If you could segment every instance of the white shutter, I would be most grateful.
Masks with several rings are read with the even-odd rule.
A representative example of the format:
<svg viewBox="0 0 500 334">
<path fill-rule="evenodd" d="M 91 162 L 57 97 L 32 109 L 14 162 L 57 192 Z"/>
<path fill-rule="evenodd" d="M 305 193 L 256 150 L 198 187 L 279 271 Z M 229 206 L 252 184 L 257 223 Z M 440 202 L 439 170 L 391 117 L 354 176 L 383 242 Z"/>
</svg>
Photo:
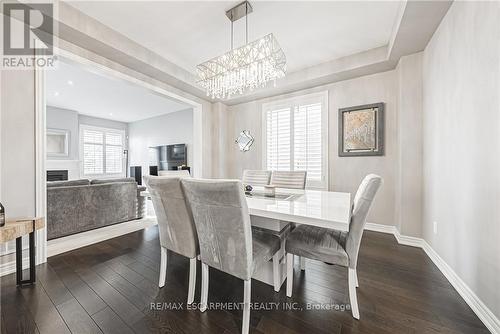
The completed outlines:
<svg viewBox="0 0 500 334">
<path fill-rule="evenodd" d="M 89 130 L 85 129 L 83 132 L 83 171 L 84 175 L 97 174 L 104 174 L 103 165 L 104 149 L 103 151 L 104 143 L 104 133 L 101 131 L 93 130 Z"/>
<path fill-rule="evenodd" d="M 123 168 L 124 158 L 123 154 L 124 146 L 124 131 L 86 126 L 82 125 L 80 130 L 82 158 L 82 165 L 83 175 L 87 176 L 91 175 L 95 177 L 109 175 L 123 174 Z"/>
<path fill-rule="evenodd" d="M 308 179 L 312 181 L 322 181 L 322 116 L 322 112 L 321 103 L 314 104 L 294 106 L 294 161 L 293 170 L 306 170 Z"/>
<path fill-rule="evenodd" d="M 290 171 L 307 171 L 307 187 L 327 189 L 328 185 L 328 169 L 327 156 L 328 134 L 327 93 L 323 92 L 289 99 L 273 103 L 273 102 L 263 105 L 263 113 L 265 130 L 264 135 L 265 151 L 265 168 L 269 170 Z"/>
<path fill-rule="evenodd" d="M 290 108 L 282 108 L 284 109 L 270 110 L 267 113 L 267 160 L 267 170 L 279 170 L 285 171 L 290 170 L 290 145 L 291 147 L 290 139 L 291 137 Z"/>
<path fill-rule="evenodd" d="M 122 173 L 123 169 L 123 137 L 121 133 L 117 133 L 107 132 L 106 135 L 106 174 L 113 174 Z"/>
</svg>

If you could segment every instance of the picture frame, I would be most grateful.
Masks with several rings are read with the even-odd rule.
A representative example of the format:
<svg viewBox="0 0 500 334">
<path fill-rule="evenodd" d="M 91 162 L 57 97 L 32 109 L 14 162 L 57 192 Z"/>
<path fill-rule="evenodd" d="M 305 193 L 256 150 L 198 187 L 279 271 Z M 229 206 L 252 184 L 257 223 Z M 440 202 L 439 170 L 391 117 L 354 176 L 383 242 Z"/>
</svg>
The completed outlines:
<svg viewBox="0 0 500 334">
<path fill-rule="evenodd" d="M 371 156 L 380 156 L 384 155 L 384 123 L 385 103 L 375 103 L 344 108 L 339 108 L 339 117 L 338 121 L 339 133 L 338 153 L 340 157 Z"/>
</svg>

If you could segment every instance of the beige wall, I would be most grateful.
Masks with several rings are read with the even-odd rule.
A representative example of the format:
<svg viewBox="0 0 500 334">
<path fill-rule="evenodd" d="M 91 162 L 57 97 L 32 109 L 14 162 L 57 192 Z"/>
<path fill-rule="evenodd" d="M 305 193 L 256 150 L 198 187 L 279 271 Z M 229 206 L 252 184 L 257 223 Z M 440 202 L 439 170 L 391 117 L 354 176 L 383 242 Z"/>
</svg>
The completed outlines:
<svg viewBox="0 0 500 334">
<path fill-rule="evenodd" d="M 425 239 L 432 247 L 498 318 L 500 313 L 500 109 L 500 2 L 454 2 L 426 49 L 424 53 L 423 72 L 424 91 L 423 96 L 424 189 L 423 234 Z M 437 234 L 433 230 L 433 221 L 437 222 Z"/>
<path fill-rule="evenodd" d="M 397 72 L 393 70 L 305 90 L 295 93 L 227 107 L 228 136 L 227 141 L 227 164 L 230 168 L 227 172 L 227 177 L 241 177 L 243 169 L 262 169 L 262 136 L 261 111 L 262 103 L 298 95 L 328 90 L 329 104 L 329 189 L 336 191 L 346 191 L 354 193 L 362 179 L 367 173 L 376 173 L 384 177 L 384 184 L 377 197 L 373 208 L 368 219 L 370 222 L 388 225 L 395 225 L 395 170 L 398 157 L 397 121 L 398 109 L 398 87 Z M 376 157 L 339 157 L 337 149 L 338 135 L 338 108 L 372 103 L 385 102 L 386 106 L 385 139 L 386 151 L 384 156 Z M 255 136 L 255 141 L 250 151 L 240 153 L 234 141 L 240 131 L 245 129 L 249 130 Z"/>
</svg>

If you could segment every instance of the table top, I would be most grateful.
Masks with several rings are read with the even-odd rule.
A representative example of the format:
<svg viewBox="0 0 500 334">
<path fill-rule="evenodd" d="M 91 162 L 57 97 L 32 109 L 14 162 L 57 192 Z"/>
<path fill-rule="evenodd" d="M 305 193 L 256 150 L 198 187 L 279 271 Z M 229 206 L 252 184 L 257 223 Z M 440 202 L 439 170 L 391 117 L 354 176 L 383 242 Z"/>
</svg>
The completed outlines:
<svg viewBox="0 0 500 334">
<path fill-rule="evenodd" d="M 268 197 L 262 196 L 260 187 L 254 187 L 257 196 L 247 196 L 247 202 L 250 214 L 257 216 L 310 225 L 335 229 L 343 231 L 348 231 L 349 227 L 351 208 L 351 193 L 308 190 L 303 190 L 276 188 L 276 197 Z"/>
<path fill-rule="evenodd" d="M 27 235 L 32 232 L 36 230 L 41 229 L 45 226 L 44 218 L 40 217 L 31 217 L 27 218 L 10 218 L 6 219 L 6 224 L 2 227 L 0 227 L 0 243 L 8 242 L 22 236 Z"/>
<path fill-rule="evenodd" d="M 262 195 L 264 187 L 254 187 L 254 195 L 247 196 L 247 204 L 251 215 L 267 218 L 334 229 L 342 231 L 348 231 L 351 211 L 351 194 L 343 192 L 336 192 L 312 190 L 305 190 L 282 188 L 276 188 L 276 197 L 266 197 Z M 149 196 L 148 191 L 144 191 L 140 194 L 144 196 Z"/>
</svg>

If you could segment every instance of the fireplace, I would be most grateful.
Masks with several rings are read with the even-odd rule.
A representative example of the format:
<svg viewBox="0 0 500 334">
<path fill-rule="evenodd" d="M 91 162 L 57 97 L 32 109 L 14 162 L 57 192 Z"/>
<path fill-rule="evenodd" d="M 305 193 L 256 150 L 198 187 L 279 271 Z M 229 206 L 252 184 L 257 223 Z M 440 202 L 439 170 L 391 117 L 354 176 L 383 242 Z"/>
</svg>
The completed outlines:
<svg viewBox="0 0 500 334">
<path fill-rule="evenodd" d="M 47 181 L 63 181 L 68 180 L 68 170 L 47 170 Z"/>
</svg>

